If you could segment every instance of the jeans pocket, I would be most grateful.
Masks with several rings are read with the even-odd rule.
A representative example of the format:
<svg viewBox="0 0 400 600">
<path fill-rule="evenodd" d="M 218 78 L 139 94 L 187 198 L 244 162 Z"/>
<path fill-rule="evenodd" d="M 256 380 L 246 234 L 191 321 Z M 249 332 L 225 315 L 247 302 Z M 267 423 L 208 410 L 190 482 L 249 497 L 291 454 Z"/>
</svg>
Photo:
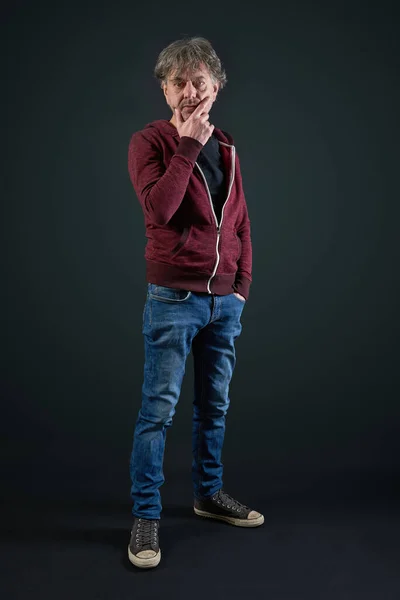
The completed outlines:
<svg viewBox="0 0 400 600">
<path fill-rule="evenodd" d="M 157 285 L 155 284 L 149 284 L 149 295 L 152 299 L 163 302 L 176 303 L 183 302 L 189 299 L 192 293 L 191 291 L 183 289 Z"/>
</svg>

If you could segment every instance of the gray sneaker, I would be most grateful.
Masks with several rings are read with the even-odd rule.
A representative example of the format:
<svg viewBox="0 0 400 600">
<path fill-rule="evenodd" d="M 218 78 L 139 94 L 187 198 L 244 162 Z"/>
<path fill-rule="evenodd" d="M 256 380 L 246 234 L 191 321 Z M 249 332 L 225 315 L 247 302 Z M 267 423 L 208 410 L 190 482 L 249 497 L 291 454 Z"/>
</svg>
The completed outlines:
<svg viewBox="0 0 400 600">
<path fill-rule="evenodd" d="M 221 488 L 211 497 L 200 499 L 194 498 L 194 512 L 201 517 L 211 518 L 221 520 L 236 526 L 249 527 L 261 526 L 264 522 L 264 516 L 260 513 L 241 503 L 229 495 Z"/>
<path fill-rule="evenodd" d="M 131 563 L 140 568 L 150 568 L 158 565 L 161 558 L 161 551 L 159 547 L 159 539 L 158 535 L 159 523 L 159 519 L 155 520 L 140 518 L 135 518 L 131 533 L 130 542 L 128 548 L 128 556 Z"/>
</svg>

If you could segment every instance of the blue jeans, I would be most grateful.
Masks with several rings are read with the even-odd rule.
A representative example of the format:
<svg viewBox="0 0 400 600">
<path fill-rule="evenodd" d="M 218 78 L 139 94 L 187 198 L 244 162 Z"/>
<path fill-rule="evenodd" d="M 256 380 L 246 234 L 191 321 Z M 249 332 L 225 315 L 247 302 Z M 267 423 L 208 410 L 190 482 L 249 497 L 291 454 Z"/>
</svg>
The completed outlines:
<svg viewBox="0 0 400 600">
<path fill-rule="evenodd" d="M 142 388 L 142 401 L 135 427 L 130 463 L 132 514 L 136 517 L 159 519 L 162 508 L 159 488 L 164 483 L 163 464 L 167 428 L 171 426 L 181 389 L 187 357 L 192 348 L 194 363 L 194 390 L 192 436 L 192 477 L 194 496 L 199 498 L 210 496 L 222 487 L 223 466 L 221 456 L 225 432 L 225 417 L 229 404 L 228 390 L 236 361 L 234 343 L 242 329 L 240 319 L 245 303 L 233 294 L 220 296 L 149 284 L 143 314 L 143 331 L 145 346 L 144 381 Z"/>
</svg>

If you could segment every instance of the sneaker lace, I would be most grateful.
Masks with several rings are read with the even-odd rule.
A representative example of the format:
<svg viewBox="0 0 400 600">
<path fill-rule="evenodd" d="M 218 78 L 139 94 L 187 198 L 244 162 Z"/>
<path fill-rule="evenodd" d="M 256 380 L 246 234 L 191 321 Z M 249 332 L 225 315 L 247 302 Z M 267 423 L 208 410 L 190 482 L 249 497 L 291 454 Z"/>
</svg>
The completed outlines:
<svg viewBox="0 0 400 600">
<path fill-rule="evenodd" d="M 244 509 L 249 509 L 249 507 L 241 503 L 233 498 L 223 490 L 219 490 L 217 493 L 217 499 L 219 499 L 223 505 L 224 505 L 228 508 L 232 508 L 238 512 Z"/>
<path fill-rule="evenodd" d="M 136 532 L 136 540 L 138 544 L 146 549 L 146 547 L 151 548 L 153 544 L 157 544 L 157 539 L 158 521 L 154 520 L 148 520 L 139 518 L 139 521 Z"/>
</svg>

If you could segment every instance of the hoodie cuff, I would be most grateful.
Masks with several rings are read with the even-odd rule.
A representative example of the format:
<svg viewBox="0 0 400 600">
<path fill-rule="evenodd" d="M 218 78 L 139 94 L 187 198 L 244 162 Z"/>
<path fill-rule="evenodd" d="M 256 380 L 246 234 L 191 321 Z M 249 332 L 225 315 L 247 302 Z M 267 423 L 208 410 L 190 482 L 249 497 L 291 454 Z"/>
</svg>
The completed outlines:
<svg viewBox="0 0 400 600">
<path fill-rule="evenodd" d="M 187 158 L 190 162 L 195 163 L 200 152 L 203 147 L 203 144 L 197 140 L 193 138 L 186 136 L 181 137 L 177 148 L 175 154 L 178 154 Z"/>
<path fill-rule="evenodd" d="M 247 300 L 249 296 L 251 281 L 247 278 L 246 277 L 239 274 L 237 274 L 236 279 L 232 287 L 233 287 L 234 292 L 236 292 L 240 294 Z"/>
</svg>

